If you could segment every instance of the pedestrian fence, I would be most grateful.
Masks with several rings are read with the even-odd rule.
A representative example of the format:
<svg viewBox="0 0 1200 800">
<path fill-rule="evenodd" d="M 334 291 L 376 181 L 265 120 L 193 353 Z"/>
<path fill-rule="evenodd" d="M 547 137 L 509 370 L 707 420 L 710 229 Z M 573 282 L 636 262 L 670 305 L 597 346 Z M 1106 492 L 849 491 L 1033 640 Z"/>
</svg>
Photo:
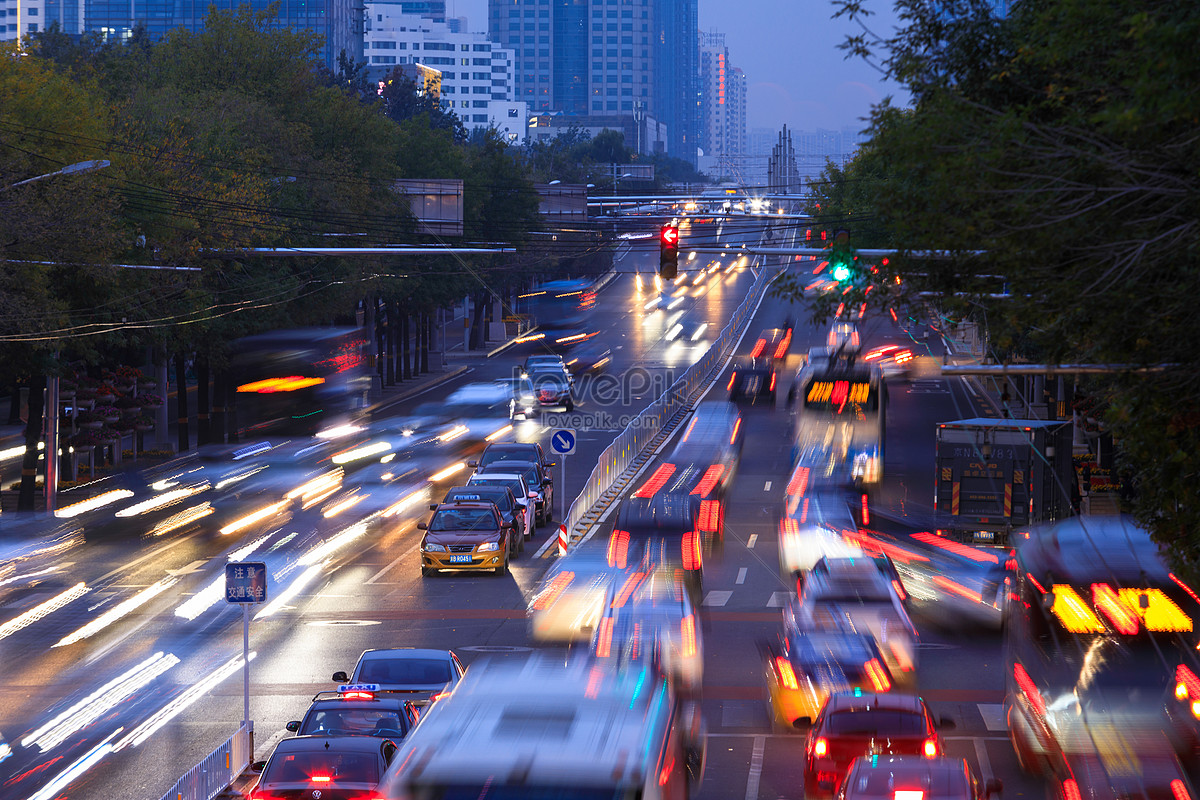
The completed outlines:
<svg viewBox="0 0 1200 800">
<path fill-rule="evenodd" d="M 621 495 L 637 470 L 652 456 L 655 448 L 670 435 L 692 409 L 700 393 L 715 377 L 756 310 L 769 285 L 787 267 L 779 268 L 763 268 L 749 292 L 719 336 L 702 357 L 694 363 L 667 390 L 636 417 L 629 424 L 600 455 L 582 490 L 572 504 L 563 523 L 573 544 L 584 537 L 615 499 Z"/>
<path fill-rule="evenodd" d="M 245 722 L 230 738 L 182 776 L 160 800 L 212 800 L 226 791 L 251 763 L 253 746 L 252 729 Z"/>
</svg>

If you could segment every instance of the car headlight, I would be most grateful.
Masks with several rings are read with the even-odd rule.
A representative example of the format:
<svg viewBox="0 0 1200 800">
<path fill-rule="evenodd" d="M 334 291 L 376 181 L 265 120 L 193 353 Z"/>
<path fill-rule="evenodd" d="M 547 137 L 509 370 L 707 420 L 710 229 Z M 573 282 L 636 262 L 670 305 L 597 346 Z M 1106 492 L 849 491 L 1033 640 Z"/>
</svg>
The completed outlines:
<svg viewBox="0 0 1200 800">
<path fill-rule="evenodd" d="M 500 549 L 500 541 L 494 541 L 492 542 L 487 542 L 480 544 L 477 548 L 480 552 L 495 551 Z"/>
<path fill-rule="evenodd" d="M 446 548 L 442 545 L 434 543 L 424 543 L 423 546 L 423 550 L 430 552 L 446 552 Z"/>
</svg>

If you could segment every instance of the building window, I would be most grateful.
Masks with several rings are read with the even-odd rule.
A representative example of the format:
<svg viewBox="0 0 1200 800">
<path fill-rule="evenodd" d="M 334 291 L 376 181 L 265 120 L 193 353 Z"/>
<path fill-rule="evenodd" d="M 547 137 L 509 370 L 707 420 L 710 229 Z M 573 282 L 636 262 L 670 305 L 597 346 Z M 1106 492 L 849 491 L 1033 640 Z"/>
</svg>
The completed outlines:
<svg viewBox="0 0 1200 800">
<path fill-rule="evenodd" d="M 476 52 L 491 52 L 491 44 L 475 44 L 472 49 Z"/>
<path fill-rule="evenodd" d="M 596 112 L 603 112 L 603 102 L 592 102 L 592 110 Z"/>
<path fill-rule="evenodd" d="M 33 33 L 38 32 L 38 23 L 28 23 L 28 32 Z M 31 12 L 36 9 L 29 9 L 26 11 Z M 32 15 L 32 13 L 29 14 Z"/>
<path fill-rule="evenodd" d="M 486 114 L 472 114 L 472 121 L 476 123 L 488 123 L 488 118 Z"/>
<path fill-rule="evenodd" d="M 615 101 L 607 101 L 607 110 L 615 111 L 618 107 L 618 103 Z"/>
<path fill-rule="evenodd" d="M 39 9 L 36 7 L 28 7 L 26 10 L 26 15 L 30 17 L 39 15 Z M 36 32 L 36 26 L 30 29 Z"/>
<path fill-rule="evenodd" d="M 517 108 L 509 108 L 508 111 L 508 117 L 513 118 L 517 118 L 519 115 Z"/>
<path fill-rule="evenodd" d="M 486 109 L 488 107 L 489 101 L 487 100 L 472 100 L 472 108 L 482 108 Z"/>
</svg>

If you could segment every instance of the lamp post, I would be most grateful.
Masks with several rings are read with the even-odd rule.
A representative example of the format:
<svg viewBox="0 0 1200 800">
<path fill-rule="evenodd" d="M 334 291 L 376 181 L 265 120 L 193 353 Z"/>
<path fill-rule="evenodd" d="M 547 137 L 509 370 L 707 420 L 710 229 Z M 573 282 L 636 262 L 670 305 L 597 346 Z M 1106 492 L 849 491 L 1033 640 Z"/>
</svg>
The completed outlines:
<svg viewBox="0 0 1200 800">
<path fill-rule="evenodd" d="M 59 427 L 59 377 L 50 375 L 47 380 L 47 396 L 44 411 L 46 422 L 45 506 L 47 512 L 55 511 L 58 476 L 58 456 L 60 432 Z M 67 165 L 56 171 L 36 176 L 2 187 L 0 191 L 5 191 L 51 177 L 79 174 L 98 170 L 110 166 L 111 161 L 103 159 L 82 161 Z"/>
</svg>

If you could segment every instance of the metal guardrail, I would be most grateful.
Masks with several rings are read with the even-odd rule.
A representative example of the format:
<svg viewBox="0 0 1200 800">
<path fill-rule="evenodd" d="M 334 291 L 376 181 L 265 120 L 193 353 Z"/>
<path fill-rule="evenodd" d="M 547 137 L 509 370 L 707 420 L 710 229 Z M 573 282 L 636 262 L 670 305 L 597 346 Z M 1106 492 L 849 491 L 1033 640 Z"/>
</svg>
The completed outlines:
<svg viewBox="0 0 1200 800">
<path fill-rule="evenodd" d="M 160 800 L 211 800 L 226 791 L 249 765 L 252 757 L 253 740 L 251 728 L 243 724 L 230 738 L 181 777 L 171 789 Z"/>
<path fill-rule="evenodd" d="M 673 431 L 676 425 L 691 409 L 696 397 L 725 359 L 758 305 L 769 284 L 786 269 L 786 265 L 778 269 L 763 268 L 751 290 L 716 340 L 699 360 L 694 363 L 667 390 L 636 417 L 629 424 L 600 455 L 582 490 L 572 504 L 563 522 L 571 543 L 584 536 L 612 501 L 622 492 L 633 475 L 625 475 L 634 466 L 640 467 L 652 454 L 652 448 Z"/>
</svg>

